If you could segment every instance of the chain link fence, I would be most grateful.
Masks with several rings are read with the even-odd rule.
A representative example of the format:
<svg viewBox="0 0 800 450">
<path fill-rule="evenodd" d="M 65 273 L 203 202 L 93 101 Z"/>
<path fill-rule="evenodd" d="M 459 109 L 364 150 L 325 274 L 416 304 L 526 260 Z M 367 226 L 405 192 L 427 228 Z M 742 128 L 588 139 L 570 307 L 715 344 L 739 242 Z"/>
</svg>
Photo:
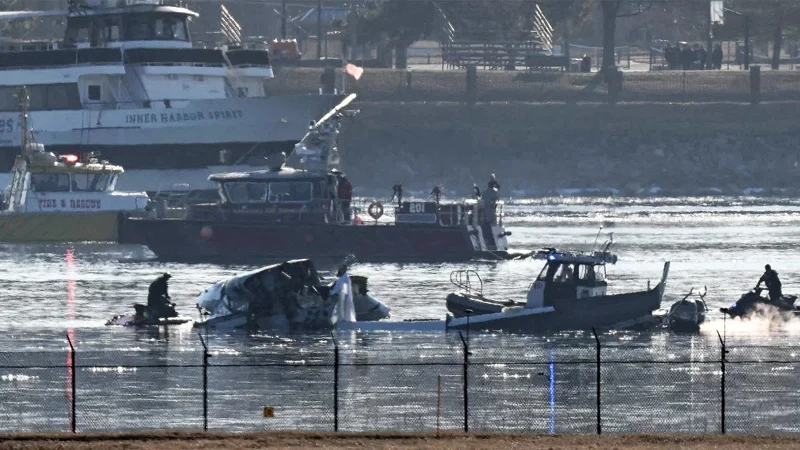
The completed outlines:
<svg viewBox="0 0 800 450">
<path fill-rule="evenodd" d="M 466 71 L 424 71 L 381 69 L 367 69 L 361 79 L 356 81 L 349 77 L 343 79 L 342 69 L 336 69 L 335 90 L 356 93 L 361 101 L 411 101 L 476 102 L 527 102 L 602 103 L 612 101 L 608 84 L 603 73 L 572 73 L 556 71 L 495 71 L 477 70 L 475 88 L 468 88 Z M 800 71 L 766 71 L 762 72 L 696 70 L 688 71 L 625 72 L 622 76 L 622 84 L 616 102 L 697 103 L 724 102 L 742 103 L 788 101 L 800 101 Z M 276 71 L 276 77 L 267 84 L 272 94 L 305 94 L 321 90 L 322 69 L 280 67 Z"/>
<path fill-rule="evenodd" d="M 416 432 L 462 431 L 556 433 L 561 434 L 628 433 L 797 433 L 800 429 L 795 416 L 800 394 L 798 349 L 784 346 L 754 346 L 743 343 L 696 339 L 672 345 L 667 334 L 666 342 L 644 339 L 603 344 L 603 338 L 541 340 L 540 344 L 493 346 L 481 339 L 472 347 L 468 337 L 451 339 L 449 344 L 418 345 L 355 343 L 307 348 L 284 347 L 279 352 L 254 349 L 245 353 L 229 351 L 124 351 L 0 352 L 0 432 L 123 432 L 149 430 L 213 430 L 229 432 L 288 430 L 321 431 L 393 431 Z"/>
</svg>

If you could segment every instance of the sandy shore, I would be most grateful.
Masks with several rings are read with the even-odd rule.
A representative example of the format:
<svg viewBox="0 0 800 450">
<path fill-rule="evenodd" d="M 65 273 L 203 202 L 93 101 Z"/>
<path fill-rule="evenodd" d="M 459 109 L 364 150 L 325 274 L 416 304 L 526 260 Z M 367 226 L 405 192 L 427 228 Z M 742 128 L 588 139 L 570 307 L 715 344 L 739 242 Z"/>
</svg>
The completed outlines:
<svg viewBox="0 0 800 450">
<path fill-rule="evenodd" d="M 245 449 L 268 448 L 307 449 L 333 449 L 356 448 L 381 450 L 422 449 L 460 449 L 513 450 L 517 449 L 538 450 L 590 449 L 595 450 L 629 450 L 650 449 L 691 450 L 800 449 L 800 437 L 720 436 L 665 436 L 651 435 L 629 436 L 552 436 L 473 434 L 466 436 L 458 434 L 447 434 L 440 437 L 430 434 L 339 434 L 317 433 L 273 433 L 238 435 L 187 433 L 164 433 L 160 434 L 136 434 L 118 435 L 110 434 L 88 435 L 51 434 L 33 435 L 0 435 L 0 449 L 86 449 L 93 448 L 134 450 L 139 449 Z"/>
</svg>

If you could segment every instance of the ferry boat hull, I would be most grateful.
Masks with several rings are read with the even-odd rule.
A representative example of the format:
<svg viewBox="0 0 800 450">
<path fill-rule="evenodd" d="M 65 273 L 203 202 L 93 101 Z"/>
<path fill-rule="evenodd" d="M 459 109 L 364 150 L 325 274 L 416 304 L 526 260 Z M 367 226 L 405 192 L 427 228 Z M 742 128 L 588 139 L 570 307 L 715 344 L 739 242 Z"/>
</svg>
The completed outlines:
<svg viewBox="0 0 800 450">
<path fill-rule="evenodd" d="M 337 259 L 353 254 L 359 261 L 464 261 L 479 257 L 499 259 L 506 257 L 506 251 L 482 252 L 476 248 L 468 226 L 447 228 L 441 227 L 382 225 L 320 225 L 296 223 L 289 224 L 241 223 L 216 223 L 207 221 L 180 219 L 149 219 L 131 218 L 122 222 L 120 233 L 120 243 L 146 245 L 160 260 L 180 262 L 220 262 L 243 263 L 254 261 L 274 261 L 298 258 Z"/>
<path fill-rule="evenodd" d="M 0 214 L 0 242 L 11 243 L 54 242 L 117 242 L 119 235 L 119 229 L 122 213 L 106 212 L 43 213 L 39 214 L 11 213 Z"/>
<path fill-rule="evenodd" d="M 129 169 L 171 169 L 204 168 L 209 165 L 232 164 L 251 155 L 255 158 L 280 152 L 290 152 L 296 142 L 307 132 L 309 122 L 320 117 L 340 100 L 342 96 L 313 94 L 309 95 L 285 95 L 262 98 L 213 99 L 176 102 L 168 109 L 163 106 L 138 109 L 39 111 L 29 112 L 31 119 L 37 126 L 36 139 L 51 151 L 60 154 L 94 152 Z M 19 113 L 0 113 L 0 171 L 9 172 L 19 151 L 20 141 L 16 132 Z M 223 150 L 227 161 L 221 161 Z"/>
</svg>

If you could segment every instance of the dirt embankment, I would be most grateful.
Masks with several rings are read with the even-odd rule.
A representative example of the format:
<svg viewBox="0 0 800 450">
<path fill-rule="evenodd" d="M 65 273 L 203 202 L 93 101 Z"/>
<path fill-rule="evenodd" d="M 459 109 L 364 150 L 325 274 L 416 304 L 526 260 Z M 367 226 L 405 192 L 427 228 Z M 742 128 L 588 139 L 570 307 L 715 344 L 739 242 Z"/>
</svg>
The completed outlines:
<svg viewBox="0 0 800 450">
<path fill-rule="evenodd" d="M 436 184 L 444 185 L 446 191 L 468 196 L 473 181 L 484 185 L 489 173 L 496 173 L 507 195 L 544 195 L 565 189 L 598 189 L 636 195 L 655 193 L 681 195 L 716 193 L 734 194 L 761 193 L 757 188 L 790 194 L 800 191 L 800 130 L 796 123 L 797 103 L 745 104 L 589 104 L 533 104 L 515 103 L 466 105 L 455 103 L 379 103 L 360 102 L 361 114 L 345 125 L 340 141 L 345 169 L 362 189 L 391 192 L 392 184 L 403 183 L 406 189 L 428 191 Z"/>
<path fill-rule="evenodd" d="M 717 436 L 569 436 L 501 435 L 478 434 L 470 435 L 448 434 L 439 438 L 430 434 L 352 434 L 286 433 L 238 435 L 187 433 L 163 433 L 161 434 L 107 435 L 56 435 L 0 436 L 0 449 L 48 450 L 53 449 L 65 450 L 94 448 L 136 450 L 143 449 L 175 450 L 184 449 L 211 449 L 230 450 L 270 448 L 305 449 L 330 449 L 361 448 L 379 450 L 422 449 L 437 450 L 452 449 L 475 450 L 494 450 L 500 448 L 510 450 L 555 450 L 578 449 L 611 450 L 642 450 L 647 449 L 668 450 L 779 450 L 800 449 L 800 437 Z"/>
</svg>

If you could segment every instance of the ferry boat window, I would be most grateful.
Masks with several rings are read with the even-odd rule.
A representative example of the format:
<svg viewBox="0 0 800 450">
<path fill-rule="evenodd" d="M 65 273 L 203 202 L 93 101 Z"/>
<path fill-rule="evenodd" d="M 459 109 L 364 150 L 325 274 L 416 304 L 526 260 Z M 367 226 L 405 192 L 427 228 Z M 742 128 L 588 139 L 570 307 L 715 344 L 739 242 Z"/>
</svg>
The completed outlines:
<svg viewBox="0 0 800 450">
<path fill-rule="evenodd" d="M 101 173 L 97 174 L 72 174 L 72 192 L 104 192 L 108 186 L 109 176 L 108 174 Z"/>
<path fill-rule="evenodd" d="M 31 174 L 31 186 L 34 191 L 39 192 L 68 192 L 70 189 L 70 182 L 68 174 Z"/>
<path fill-rule="evenodd" d="M 68 48 L 75 48 L 78 42 L 88 42 L 90 35 L 90 27 L 91 21 L 89 17 L 84 16 L 82 17 L 79 16 L 75 17 L 69 17 L 67 20 L 67 27 L 65 31 L 63 47 Z"/>
<path fill-rule="evenodd" d="M 121 40 L 122 34 L 122 20 L 121 16 L 110 16 L 105 18 L 101 25 L 102 29 L 102 39 L 106 42 L 116 42 Z"/>
<path fill-rule="evenodd" d="M 253 203 L 264 202 L 266 195 L 266 187 L 265 183 L 247 182 L 235 182 L 231 183 L 225 183 L 225 191 L 231 203 Z"/>
<path fill-rule="evenodd" d="M 15 96 L 13 88 L 7 87 L 2 87 L 0 90 L 0 110 L 5 111 L 12 111 L 19 110 L 19 99 Z M 4 130 L 5 132 L 9 130 Z"/>
<path fill-rule="evenodd" d="M 178 18 L 173 16 L 165 16 L 156 20 L 155 25 L 155 38 L 158 40 L 179 40 L 184 41 L 188 40 L 186 29 L 184 22 Z"/>
<path fill-rule="evenodd" d="M 152 19 L 147 16 L 149 15 L 134 15 L 134 16 L 127 18 L 125 26 L 125 36 L 126 40 L 136 41 L 139 40 L 151 40 L 153 35 L 152 28 Z"/>
<path fill-rule="evenodd" d="M 97 85 L 89 85 L 88 88 L 88 99 L 91 100 L 100 100 L 101 98 L 101 86 Z"/>
<path fill-rule="evenodd" d="M 169 14 L 148 13 L 146 14 L 138 14 L 126 19 L 125 28 L 125 36 L 126 40 L 172 40 L 189 41 L 188 32 L 186 26 L 185 17 L 173 14 Z"/>
<path fill-rule="evenodd" d="M 269 202 L 307 202 L 312 200 L 312 182 L 273 182 L 269 184 Z"/>
<path fill-rule="evenodd" d="M 69 89 L 69 85 L 65 84 L 59 84 L 55 85 L 47 85 L 46 90 L 46 108 L 56 110 L 70 109 L 71 103 Z"/>
<path fill-rule="evenodd" d="M 80 109 L 81 105 L 78 90 L 77 83 L 61 83 L 63 84 L 40 85 L 28 85 L 29 96 L 31 101 L 30 106 L 30 110 L 55 110 Z M 15 94 L 16 86 L 0 87 L 0 111 L 19 111 L 19 101 Z"/>
<path fill-rule="evenodd" d="M 43 110 L 47 109 L 47 85 L 30 85 L 28 89 L 30 101 L 29 108 L 32 110 Z"/>
</svg>

